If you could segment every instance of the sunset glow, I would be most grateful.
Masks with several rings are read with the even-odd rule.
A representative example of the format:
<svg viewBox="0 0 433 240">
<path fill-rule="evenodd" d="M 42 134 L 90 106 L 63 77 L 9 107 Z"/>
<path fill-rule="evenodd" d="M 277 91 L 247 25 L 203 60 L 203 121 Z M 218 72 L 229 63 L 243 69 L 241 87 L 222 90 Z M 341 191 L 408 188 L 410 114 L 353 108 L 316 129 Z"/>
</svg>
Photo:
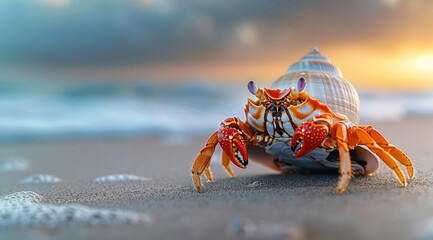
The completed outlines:
<svg viewBox="0 0 433 240">
<path fill-rule="evenodd" d="M 413 90 L 429 88 L 433 88 L 433 52 L 400 52 L 391 54 L 377 51 L 364 50 L 354 47 L 352 48 L 331 48 L 327 51 L 320 48 L 321 52 L 340 68 L 345 78 L 351 82 L 357 87 L 365 89 L 390 89 L 395 90 L 402 89 Z M 164 65 L 152 66 L 145 68 L 137 67 L 126 70 L 132 76 L 146 75 L 157 79 L 161 76 L 160 73 L 164 71 L 164 77 L 168 79 L 184 78 L 188 78 L 200 76 L 206 76 L 211 79 L 219 79 L 222 81 L 247 81 L 253 79 L 269 84 L 284 73 L 287 68 L 301 57 L 309 52 L 312 49 L 305 49 L 303 53 L 288 56 L 286 60 L 280 57 L 273 59 L 250 59 L 242 61 L 231 62 L 230 60 L 217 62 L 211 59 L 205 62 L 189 62 L 182 64 L 177 63 Z"/>
<path fill-rule="evenodd" d="M 254 1 L 248 4 L 228 1 L 213 1 L 197 2 L 165 0 L 91 1 L 85 4 L 72 0 L 41 0 L 37 2 L 26 0 L 19 4 L 14 1 L 3 1 L 0 5 L 0 27 L 3 36 L 0 40 L 0 76 L 10 76 L 18 78 L 91 79 L 103 79 L 111 81 L 184 81 L 195 80 L 244 83 L 252 79 L 268 85 L 284 73 L 288 67 L 310 51 L 315 45 L 327 57 L 340 68 L 345 78 L 361 89 L 414 90 L 428 90 L 433 88 L 433 0 L 389 0 L 345 1 L 331 0 L 285 1 L 275 5 L 269 4 L 265 1 Z"/>
</svg>

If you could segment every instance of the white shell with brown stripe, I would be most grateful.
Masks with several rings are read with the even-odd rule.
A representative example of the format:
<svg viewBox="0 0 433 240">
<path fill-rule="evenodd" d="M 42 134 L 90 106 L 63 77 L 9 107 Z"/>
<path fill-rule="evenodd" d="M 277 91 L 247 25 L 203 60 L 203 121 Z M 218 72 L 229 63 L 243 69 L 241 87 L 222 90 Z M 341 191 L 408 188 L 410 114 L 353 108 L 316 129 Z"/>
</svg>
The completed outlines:
<svg viewBox="0 0 433 240">
<path fill-rule="evenodd" d="M 297 62 L 290 66 L 285 74 L 280 77 L 271 85 L 271 89 L 282 89 L 296 86 L 297 82 L 300 77 L 304 77 L 307 82 L 305 89 L 311 97 L 317 99 L 322 103 L 327 105 L 336 113 L 346 116 L 353 124 L 358 125 L 360 120 L 359 101 L 358 93 L 351 83 L 344 79 L 342 74 L 339 68 L 330 62 L 330 60 L 321 54 L 317 48 L 314 48 L 309 54 L 303 57 Z"/>
</svg>

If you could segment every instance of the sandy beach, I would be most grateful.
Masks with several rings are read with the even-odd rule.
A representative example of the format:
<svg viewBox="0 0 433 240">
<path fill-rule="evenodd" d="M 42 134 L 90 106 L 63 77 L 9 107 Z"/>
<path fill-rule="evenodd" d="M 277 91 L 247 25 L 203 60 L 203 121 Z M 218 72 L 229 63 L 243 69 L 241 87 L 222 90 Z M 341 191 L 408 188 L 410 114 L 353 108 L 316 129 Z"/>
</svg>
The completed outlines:
<svg viewBox="0 0 433 240">
<path fill-rule="evenodd" d="M 403 150 L 412 158 L 416 171 L 415 179 L 409 180 L 407 188 L 401 186 L 392 172 L 383 163 L 373 176 L 353 178 L 344 194 L 336 196 L 335 189 L 338 175 L 280 175 L 253 162 L 245 170 L 235 169 L 237 177 L 231 180 L 217 161 L 212 166 L 216 183 L 204 183 L 203 193 L 197 193 L 191 182 L 190 167 L 196 155 L 206 140 L 207 136 L 174 140 L 169 138 L 97 139 L 10 143 L 0 145 L 1 158 L 14 157 L 28 160 L 28 170 L 15 172 L 4 172 L 0 174 L 0 195 L 4 196 L 18 191 L 32 191 L 42 196 L 42 203 L 59 205 L 75 203 L 94 208 L 119 209 L 148 214 L 151 218 L 151 222 L 98 227 L 84 226 L 75 227 L 65 226 L 53 228 L 26 228 L 4 227 L 0 229 L 0 238 L 5 239 L 329 239 L 333 238 L 360 239 L 433 239 L 433 149 L 431 143 L 431 136 L 433 132 L 433 118 L 413 118 L 400 121 L 371 123 L 385 135 L 389 141 Z M 131 174 L 148 178 L 144 181 L 133 181 L 96 183 L 91 180 L 109 174 Z M 63 180 L 59 183 L 41 184 L 19 184 L 21 180 L 33 174 L 51 174 Z"/>
</svg>

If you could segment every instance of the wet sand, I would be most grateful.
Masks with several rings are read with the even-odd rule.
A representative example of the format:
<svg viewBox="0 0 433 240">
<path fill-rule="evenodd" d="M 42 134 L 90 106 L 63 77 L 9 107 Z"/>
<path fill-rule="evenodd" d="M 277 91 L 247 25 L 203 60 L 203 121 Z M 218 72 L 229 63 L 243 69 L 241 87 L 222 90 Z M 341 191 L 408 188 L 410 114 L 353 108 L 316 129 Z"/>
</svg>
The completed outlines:
<svg viewBox="0 0 433 240">
<path fill-rule="evenodd" d="M 200 138 L 171 140 L 166 138 L 142 139 L 123 139 L 75 140 L 13 143 L 0 145 L 1 158 L 13 156 L 28 159 L 30 167 L 26 171 L 0 173 L 0 196 L 20 191 L 33 191 L 43 196 L 43 203 L 61 204 L 76 203 L 91 207 L 122 209 L 148 213 L 153 219 L 151 223 L 105 227 L 60 227 L 53 229 L 26 229 L 0 228 L 0 238 L 9 239 L 202 239 L 325 239 L 337 238 L 358 239 L 433 239 L 433 147 L 431 139 L 433 134 L 433 118 L 410 118 L 397 122 L 371 123 L 378 129 L 394 144 L 402 149 L 411 157 L 416 169 L 415 179 L 409 180 L 407 188 L 402 187 L 390 169 L 383 164 L 373 176 L 353 178 L 344 194 L 336 196 L 335 189 L 338 175 L 280 175 L 252 162 L 246 170 L 235 169 L 238 178 L 230 179 L 217 162 L 212 165 L 215 183 L 204 183 L 203 193 L 197 193 L 191 182 L 189 173 L 192 162 L 206 140 L 205 136 Z M 91 180 L 104 175 L 117 173 L 133 174 L 151 179 L 146 181 L 95 183 Z M 53 175 L 63 179 L 61 183 L 22 185 L 19 181 L 31 175 L 40 173 Z"/>
</svg>

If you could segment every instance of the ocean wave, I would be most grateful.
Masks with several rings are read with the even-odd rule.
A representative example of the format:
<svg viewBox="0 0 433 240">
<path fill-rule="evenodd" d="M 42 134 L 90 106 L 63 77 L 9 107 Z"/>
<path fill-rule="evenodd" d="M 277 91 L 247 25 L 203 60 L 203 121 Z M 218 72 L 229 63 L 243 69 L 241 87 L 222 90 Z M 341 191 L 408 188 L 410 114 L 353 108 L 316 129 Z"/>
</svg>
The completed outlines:
<svg viewBox="0 0 433 240">
<path fill-rule="evenodd" d="M 162 84 L 140 83 L 135 84 L 103 83 L 41 83 L 37 86 L 27 83 L 13 83 L 9 82 L 0 89 L 0 141 L 5 141 L 27 139 L 47 139 L 116 136 L 191 136 L 208 134 L 217 129 L 221 121 L 228 117 L 237 116 L 244 118 L 243 109 L 249 94 L 246 86 L 233 84 L 229 86 L 199 82 L 193 82 L 178 84 Z M 433 116 L 433 92 L 396 93 L 360 92 L 361 110 L 361 120 L 366 121 L 391 121 L 410 116 Z"/>
</svg>

